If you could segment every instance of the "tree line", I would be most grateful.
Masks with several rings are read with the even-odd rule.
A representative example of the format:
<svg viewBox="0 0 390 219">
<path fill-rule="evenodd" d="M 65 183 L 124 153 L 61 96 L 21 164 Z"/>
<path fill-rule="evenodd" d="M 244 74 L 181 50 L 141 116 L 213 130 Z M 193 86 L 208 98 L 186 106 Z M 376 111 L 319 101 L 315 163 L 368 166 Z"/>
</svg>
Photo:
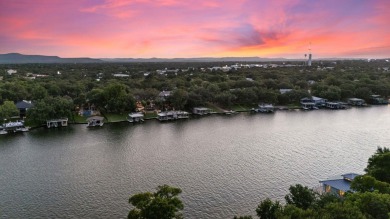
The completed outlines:
<svg viewBox="0 0 390 219">
<path fill-rule="evenodd" d="M 231 62 L 215 63 L 105 63 L 83 64 L 36 64 L 0 65 L 0 105 L 7 101 L 31 100 L 38 103 L 38 106 L 49 105 L 46 110 L 40 110 L 41 117 L 49 117 L 51 108 L 55 108 L 60 103 L 66 111 L 61 116 L 66 116 L 78 108 L 94 106 L 104 112 L 113 113 L 120 113 L 133 111 L 136 105 L 136 101 L 140 101 L 144 106 L 152 104 L 162 110 L 169 108 L 190 110 L 196 106 L 203 106 L 209 103 L 228 109 L 238 105 L 252 107 L 261 102 L 282 105 L 298 105 L 301 98 L 314 95 L 334 101 L 342 101 L 352 97 L 362 98 L 368 101 L 371 94 L 377 94 L 387 98 L 390 94 L 390 73 L 385 68 L 388 63 L 383 60 L 378 60 L 369 62 L 361 60 L 346 60 L 335 62 L 331 61 L 315 62 L 312 67 L 304 66 L 298 66 L 299 62 L 283 63 L 276 63 L 281 65 L 290 64 L 296 65 L 288 67 L 248 68 L 233 69 L 227 72 L 216 70 L 210 71 L 206 67 L 230 65 L 235 64 Z M 170 73 L 160 74 L 155 71 L 159 69 L 178 69 L 178 73 Z M 157 95 L 162 91 L 172 91 L 171 95 L 167 99 L 162 99 Z M 7 74 L 7 69 L 14 69 L 18 72 L 11 75 Z M 128 74 L 128 77 L 114 77 L 116 73 Z M 280 93 L 279 89 L 292 89 L 290 93 Z M 37 114 L 31 111 L 33 117 Z M 270 63 L 260 63 L 265 65 Z"/>
</svg>

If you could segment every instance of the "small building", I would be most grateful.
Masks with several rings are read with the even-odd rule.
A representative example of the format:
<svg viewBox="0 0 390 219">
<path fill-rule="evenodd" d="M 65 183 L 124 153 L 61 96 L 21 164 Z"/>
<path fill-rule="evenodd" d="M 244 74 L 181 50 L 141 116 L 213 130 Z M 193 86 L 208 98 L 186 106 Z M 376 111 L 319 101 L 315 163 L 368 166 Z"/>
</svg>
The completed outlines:
<svg viewBox="0 0 390 219">
<path fill-rule="evenodd" d="M 92 116 L 94 117 L 89 117 L 87 120 L 87 127 L 99 127 L 103 126 L 104 122 L 104 117 L 96 116 Z"/>
<path fill-rule="evenodd" d="M 345 109 L 345 106 L 342 104 L 338 102 L 327 102 L 325 105 L 326 108 L 331 109 Z"/>
<path fill-rule="evenodd" d="M 348 174 L 339 175 L 332 177 L 329 178 L 319 182 L 322 184 L 322 188 L 323 192 L 327 193 L 331 193 L 340 196 L 344 196 L 345 192 L 347 192 L 352 191 L 350 187 L 350 185 L 353 180 L 356 176 L 359 176 L 359 174 L 353 173 L 346 173 Z"/>
<path fill-rule="evenodd" d="M 310 98 L 306 97 L 301 99 L 300 102 L 303 108 L 305 104 L 305 106 L 310 106 L 314 105 L 314 107 L 324 107 L 327 101 L 327 99 L 322 98 L 313 96 Z"/>
<path fill-rule="evenodd" d="M 184 111 L 169 111 L 165 112 L 161 112 L 156 115 L 158 115 L 157 119 L 160 121 L 178 120 L 179 119 L 188 119 L 189 117 L 189 113 Z"/>
<path fill-rule="evenodd" d="M 160 100 L 161 99 L 162 101 L 166 101 L 171 94 L 171 91 L 163 91 L 161 92 L 160 92 L 158 96 Z"/>
<path fill-rule="evenodd" d="M 279 89 L 280 94 L 284 94 L 292 91 L 294 89 Z"/>
<path fill-rule="evenodd" d="M 365 105 L 365 101 L 363 99 L 355 98 L 349 98 L 348 100 L 348 104 L 354 106 L 363 106 Z"/>
<path fill-rule="evenodd" d="M 27 110 L 33 107 L 34 106 L 31 101 L 23 100 L 21 101 L 20 101 L 15 104 L 19 111 L 20 117 L 20 118 L 24 118 L 26 116 Z"/>
<path fill-rule="evenodd" d="M 318 107 L 316 107 L 315 103 L 311 102 L 301 102 L 302 109 L 305 110 L 311 110 L 318 109 Z"/>
<path fill-rule="evenodd" d="M 388 104 L 388 100 L 387 100 L 379 95 L 371 95 L 370 99 L 370 103 L 374 105 L 383 105 Z"/>
<path fill-rule="evenodd" d="M 129 77 L 129 75 L 128 74 L 116 73 L 118 74 L 113 74 L 114 77 L 118 77 L 122 78 Z"/>
<path fill-rule="evenodd" d="M 143 122 L 144 120 L 144 114 L 142 113 L 131 113 L 129 114 L 128 115 L 127 119 L 130 123 L 134 123 Z"/>
<path fill-rule="evenodd" d="M 273 105 L 271 104 L 260 104 L 259 103 L 258 108 L 254 109 L 254 108 L 250 110 L 253 112 L 268 113 L 273 113 L 274 111 L 275 110 Z"/>
<path fill-rule="evenodd" d="M 24 125 L 24 121 L 16 121 L 12 122 L 4 123 L 1 129 L 1 134 L 14 133 L 21 132 L 25 132 L 29 131 L 29 127 L 25 127 Z"/>
<path fill-rule="evenodd" d="M 46 123 L 46 127 L 49 128 L 65 127 L 68 126 L 68 118 L 59 118 L 61 119 L 57 119 L 47 120 Z"/>
<path fill-rule="evenodd" d="M 212 111 L 211 109 L 203 107 L 196 107 L 194 108 L 193 109 L 193 114 L 200 115 L 207 115 L 211 113 Z"/>
</svg>

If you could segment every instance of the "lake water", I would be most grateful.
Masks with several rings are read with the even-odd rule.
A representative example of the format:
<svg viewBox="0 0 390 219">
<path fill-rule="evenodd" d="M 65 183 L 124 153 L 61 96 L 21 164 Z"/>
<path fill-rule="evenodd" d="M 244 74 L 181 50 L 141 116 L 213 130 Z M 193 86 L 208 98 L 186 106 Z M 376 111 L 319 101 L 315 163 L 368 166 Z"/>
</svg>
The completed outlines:
<svg viewBox="0 0 390 219">
<path fill-rule="evenodd" d="M 308 112 L 296 111 L 279 111 L 273 114 L 249 114 L 245 113 L 229 116 L 220 116 L 216 115 L 170 123 L 160 123 L 156 121 L 148 121 L 143 124 L 132 125 L 128 123 L 106 124 L 100 129 L 88 129 L 83 125 L 73 125 L 67 128 L 52 130 L 40 129 L 21 134 L 8 136 L 0 136 L 0 218 L 126 218 L 131 207 L 128 203 L 128 198 L 133 194 L 146 191 L 153 191 L 159 185 L 166 184 L 179 187 L 183 190 L 181 197 L 185 205 L 184 214 L 185 218 L 231 218 L 235 215 L 255 215 L 255 209 L 259 202 L 267 197 L 282 201 L 290 185 L 299 183 L 311 187 L 319 186 L 318 181 L 334 175 L 350 172 L 363 173 L 368 159 L 375 151 L 377 146 L 390 146 L 390 106 L 379 106 L 336 111 L 321 110 Z"/>
</svg>

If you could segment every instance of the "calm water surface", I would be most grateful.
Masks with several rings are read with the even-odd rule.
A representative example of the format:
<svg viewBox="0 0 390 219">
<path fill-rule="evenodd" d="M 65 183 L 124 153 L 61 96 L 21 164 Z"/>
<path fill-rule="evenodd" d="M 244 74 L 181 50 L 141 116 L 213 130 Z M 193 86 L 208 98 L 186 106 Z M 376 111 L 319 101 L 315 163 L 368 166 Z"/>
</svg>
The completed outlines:
<svg viewBox="0 0 390 219">
<path fill-rule="evenodd" d="M 367 160 L 375 151 L 377 146 L 390 146 L 390 107 L 383 106 L 339 111 L 329 111 L 323 110 L 307 112 L 295 111 L 277 112 L 271 115 L 259 114 L 242 114 L 230 116 L 213 116 L 172 123 L 160 123 L 152 120 L 138 126 L 125 123 L 106 125 L 99 129 L 88 129 L 83 125 L 74 125 L 63 129 L 49 130 L 41 129 L 18 135 L 8 136 L 0 136 L 0 218 L 125 218 L 130 208 L 128 201 L 129 196 L 138 192 L 153 191 L 158 185 L 167 184 L 179 187 L 183 190 L 181 197 L 185 205 L 184 214 L 185 218 L 231 218 L 235 215 L 255 215 L 255 208 L 259 202 L 267 197 L 282 201 L 291 184 L 301 183 L 310 187 L 318 187 L 318 181 L 333 175 L 349 172 L 363 173 Z"/>
</svg>

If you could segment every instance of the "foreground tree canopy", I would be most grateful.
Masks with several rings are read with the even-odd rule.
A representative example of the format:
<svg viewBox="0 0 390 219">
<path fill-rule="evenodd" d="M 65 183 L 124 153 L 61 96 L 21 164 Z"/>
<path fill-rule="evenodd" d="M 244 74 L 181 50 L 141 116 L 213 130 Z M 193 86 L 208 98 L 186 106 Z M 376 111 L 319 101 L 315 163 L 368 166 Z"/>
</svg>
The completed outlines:
<svg viewBox="0 0 390 219">
<path fill-rule="evenodd" d="M 261 202 L 256 210 L 258 216 L 262 219 L 293 218 L 336 218 L 341 219 L 368 218 L 381 218 L 385 219 L 390 218 L 390 184 L 382 180 L 386 180 L 386 177 L 390 172 L 389 164 L 390 160 L 390 152 L 388 148 L 378 148 L 376 153 L 369 158 L 368 165 L 366 169 L 367 174 L 362 176 L 356 177 L 350 187 L 357 192 L 351 193 L 347 193 L 344 198 L 333 194 L 327 193 L 321 195 L 308 188 L 298 184 L 289 188 L 290 193 L 285 196 L 286 201 L 286 205 L 282 206 L 276 201 L 274 202 L 267 198 Z"/>
<path fill-rule="evenodd" d="M 182 218 L 180 211 L 184 208 L 184 206 L 178 196 L 182 191 L 179 188 L 171 187 L 167 185 L 163 185 L 158 187 L 156 192 L 154 193 L 147 192 L 134 195 L 129 199 L 129 203 L 133 205 L 134 209 L 131 210 L 128 215 L 128 219 L 177 219 Z"/>
<path fill-rule="evenodd" d="M 370 174 L 377 174 L 375 170 L 389 172 L 388 166 L 390 151 L 388 148 L 378 148 L 376 153 L 370 158 L 366 169 L 367 174 L 354 179 L 351 186 L 356 192 L 352 193 L 347 193 L 342 197 L 329 193 L 319 194 L 307 187 L 299 184 L 290 186 L 289 193 L 285 197 L 286 204 L 282 205 L 277 201 L 273 201 L 268 198 L 260 202 L 255 211 L 259 219 L 304 219 L 308 218 L 317 219 L 390 219 L 390 184 L 382 181 Z M 183 204 L 177 196 L 181 193 L 180 189 L 165 185 L 157 187 L 157 192 L 153 193 L 147 192 L 134 195 L 129 199 L 129 203 L 135 207 L 129 212 L 128 219 L 154 219 L 183 218 L 180 212 L 183 208 Z M 252 219 L 253 215 L 246 215 L 244 216 L 234 216 L 234 219 Z"/>
</svg>

